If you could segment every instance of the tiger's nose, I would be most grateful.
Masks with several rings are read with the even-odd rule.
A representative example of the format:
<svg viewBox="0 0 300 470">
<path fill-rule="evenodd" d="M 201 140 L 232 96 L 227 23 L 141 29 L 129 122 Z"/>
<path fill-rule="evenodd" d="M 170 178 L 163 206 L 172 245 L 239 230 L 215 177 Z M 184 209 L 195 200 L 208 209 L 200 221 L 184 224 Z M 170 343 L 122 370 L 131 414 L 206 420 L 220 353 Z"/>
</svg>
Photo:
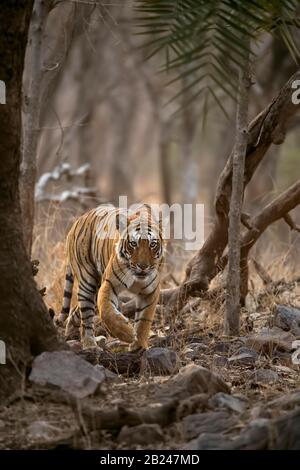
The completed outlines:
<svg viewBox="0 0 300 470">
<path fill-rule="evenodd" d="M 142 272 L 147 270 L 148 269 L 148 265 L 144 263 L 138 263 L 136 266 L 139 271 L 143 271 Z"/>
</svg>

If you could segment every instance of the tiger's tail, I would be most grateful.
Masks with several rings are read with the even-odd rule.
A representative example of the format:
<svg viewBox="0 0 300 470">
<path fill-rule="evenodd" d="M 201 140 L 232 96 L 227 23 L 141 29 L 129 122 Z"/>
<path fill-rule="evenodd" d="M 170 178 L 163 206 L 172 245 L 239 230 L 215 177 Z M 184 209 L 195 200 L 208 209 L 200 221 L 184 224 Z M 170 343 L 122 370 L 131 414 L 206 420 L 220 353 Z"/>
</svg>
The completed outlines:
<svg viewBox="0 0 300 470">
<path fill-rule="evenodd" d="M 73 289 L 74 279 L 70 265 L 67 265 L 66 269 L 65 282 L 63 297 L 63 302 L 62 309 L 57 321 L 58 324 L 63 325 L 68 317 L 69 316 L 71 303 Z"/>
</svg>

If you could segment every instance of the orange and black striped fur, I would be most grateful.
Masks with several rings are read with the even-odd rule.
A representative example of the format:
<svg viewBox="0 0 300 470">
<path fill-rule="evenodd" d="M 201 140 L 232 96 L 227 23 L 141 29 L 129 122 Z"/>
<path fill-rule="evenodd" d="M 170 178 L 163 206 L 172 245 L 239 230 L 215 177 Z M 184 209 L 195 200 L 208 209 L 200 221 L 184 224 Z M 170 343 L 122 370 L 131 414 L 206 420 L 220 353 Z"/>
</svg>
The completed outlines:
<svg viewBox="0 0 300 470">
<path fill-rule="evenodd" d="M 76 318 L 71 317 L 78 314 L 78 308 L 69 316 L 74 278 L 78 281 L 78 304 L 80 308 L 81 319 L 81 338 L 84 349 L 96 346 L 94 335 L 94 318 L 96 298 L 98 309 L 101 319 L 112 335 L 131 344 L 130 349 L 147 348 L 149 333 L 160 291 L 160 278 L 163 256 L 163 245 L 161 225 L 153 219 L 149 205 L 143 205 L 133 213 L 129 215 L 127 211 L 110 207 L 101 206 L 88 212 L 80 217 L 73 225 L 67 237 L 67 268 L 62 312 L 59 317 L 58 322 L 63 325 L 68 316 L 67 327 L 72 322 L 76 324 Z M 135 323 L 134 329 L 120 311 L 118 297 L 123 290 L 128 290 L 137 295 Z"/>
</svg>

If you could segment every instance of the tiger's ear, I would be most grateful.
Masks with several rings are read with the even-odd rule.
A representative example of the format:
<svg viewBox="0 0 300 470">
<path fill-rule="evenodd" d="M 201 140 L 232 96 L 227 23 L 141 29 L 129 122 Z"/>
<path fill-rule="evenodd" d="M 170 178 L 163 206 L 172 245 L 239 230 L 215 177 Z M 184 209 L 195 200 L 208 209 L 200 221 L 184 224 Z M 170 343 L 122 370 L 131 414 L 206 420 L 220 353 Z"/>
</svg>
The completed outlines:
<svg viewBox="0 0 300 470">
<path fill-rule="evenodd" d="M 127 227 L 129 222 L 126 214 L 122 213 L 118 213 L 116 216 L 116 229 L 121 233 L 123 233 Z"/>
</svg>

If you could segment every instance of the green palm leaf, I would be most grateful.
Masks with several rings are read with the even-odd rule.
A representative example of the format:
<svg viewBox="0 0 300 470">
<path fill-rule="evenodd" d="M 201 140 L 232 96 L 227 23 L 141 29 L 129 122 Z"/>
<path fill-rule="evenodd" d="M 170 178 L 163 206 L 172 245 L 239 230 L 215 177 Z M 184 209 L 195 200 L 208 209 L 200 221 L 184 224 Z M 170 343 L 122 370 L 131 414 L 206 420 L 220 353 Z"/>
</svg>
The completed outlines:
<svg viewBox="0 0 300 470">
<path fill-rule="evenodd" d="M 137 34 L 146 35 L 146 40 L 142 47 L 148 47 L 149 53 L 147 57 L 151 57 L 163 50 L 167 50 L 167 62 L 162 66 L 161 70 L 173 75 L 168 82 L 169 85 L 180 81 L 185 83 L 185 77 L 191 76 L 188 86 L 175 93 L 174 100 L 188 90 L 192 99 L 202 95 L 203 90 L 210 94 L 215 102 L 225 111 L 219 97 L 221 92 L 234 100 L 236 95 L 239 68 L 243 58 L 249 53 L 248 49 L 249 39 L 253 41 L 259 41 L 261 33 L 280 34 L 294 60 L 299 61 L 300 53 L 293 36 L 293 28 L 299 28 L 300 21 L 297 16 L 300 2 L 295 0 L 212 0 L 208 2 L 203 0 L 135 0 L 136 22 Z M 208 97 L 204 99 L 206 106 Z M 254 53 L 249 51 L 253 58 Z"/>
</svg>

